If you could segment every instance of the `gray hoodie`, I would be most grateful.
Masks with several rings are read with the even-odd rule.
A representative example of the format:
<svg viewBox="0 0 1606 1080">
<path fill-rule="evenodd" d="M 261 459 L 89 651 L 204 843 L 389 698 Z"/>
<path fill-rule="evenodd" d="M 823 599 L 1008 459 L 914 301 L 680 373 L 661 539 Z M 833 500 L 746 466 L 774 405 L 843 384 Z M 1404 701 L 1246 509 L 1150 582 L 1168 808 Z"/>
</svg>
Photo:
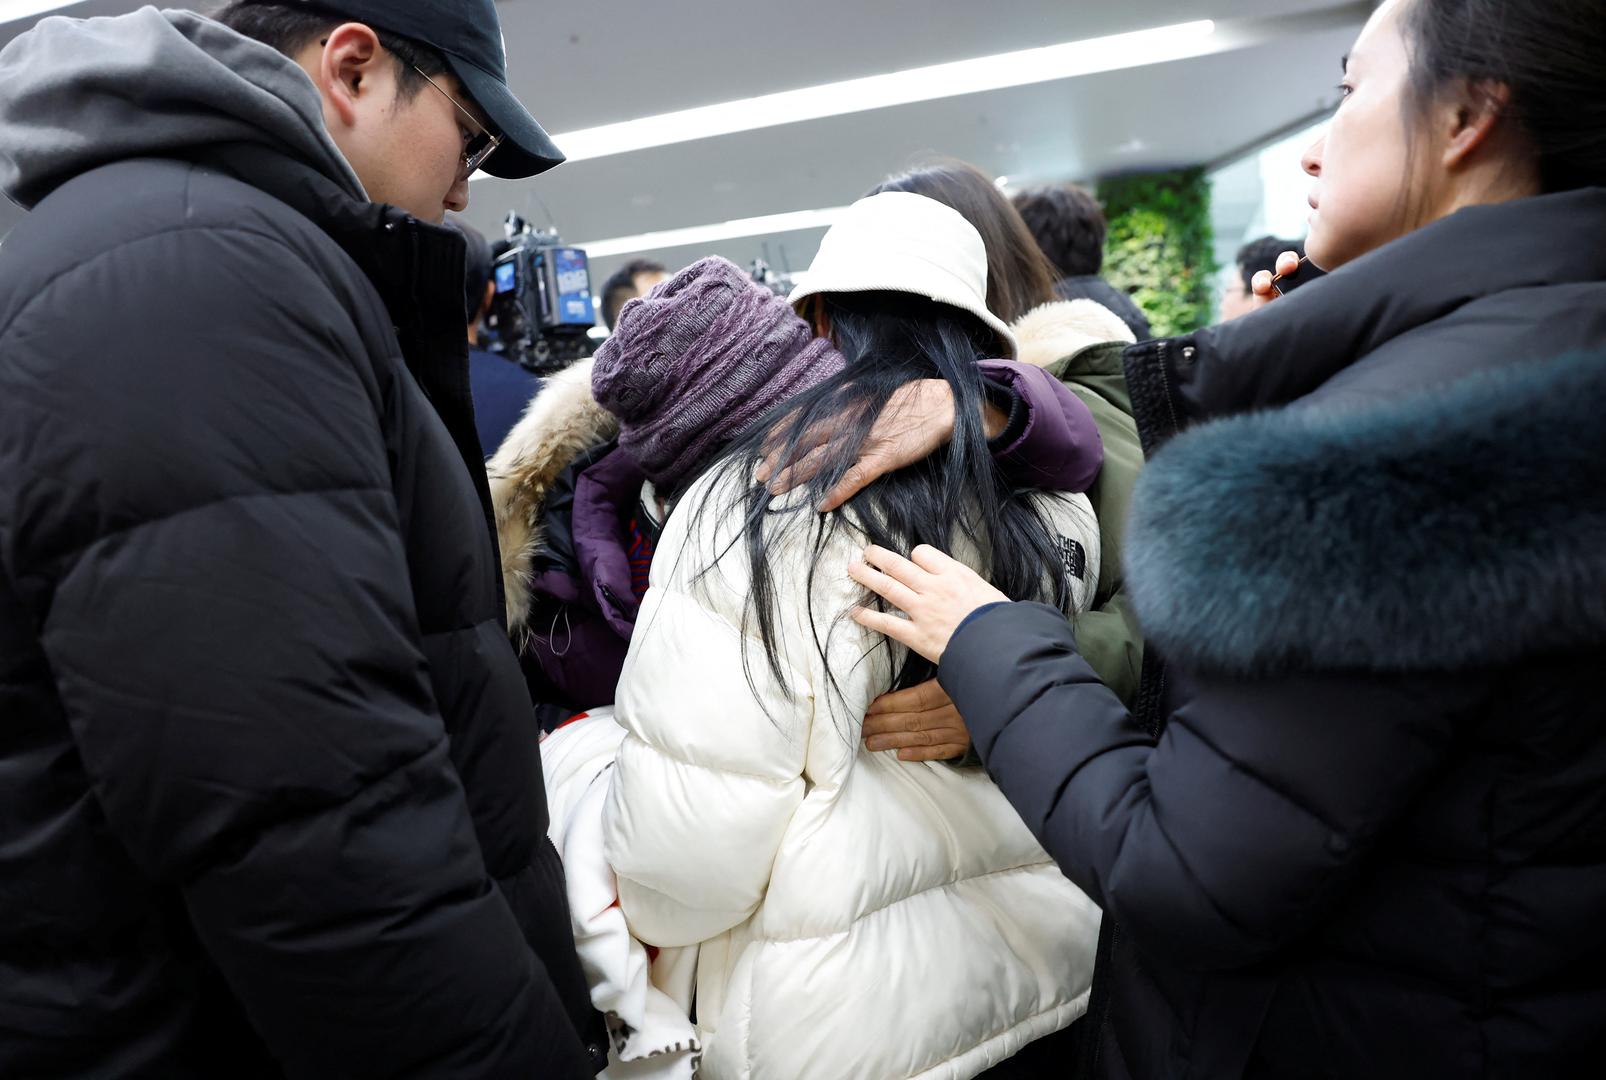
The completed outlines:
<svg viewBox="0 0 1606 1080">
<path fill-rule="evenodd" d="M 319 169 L 356 197 L 367 200 L 361 182 L 326 130 L 318 91 L 303 69 L 281 53 L 192 12 L 146 7 L 128 15 L 87 19 L 47 18 L 0 50 L 0 191 L 28 210 L 68 180 L 100 166 L 129 158 L 167 156 L 219 142 L 261 142 L 287 151 Z"/>
</svg>

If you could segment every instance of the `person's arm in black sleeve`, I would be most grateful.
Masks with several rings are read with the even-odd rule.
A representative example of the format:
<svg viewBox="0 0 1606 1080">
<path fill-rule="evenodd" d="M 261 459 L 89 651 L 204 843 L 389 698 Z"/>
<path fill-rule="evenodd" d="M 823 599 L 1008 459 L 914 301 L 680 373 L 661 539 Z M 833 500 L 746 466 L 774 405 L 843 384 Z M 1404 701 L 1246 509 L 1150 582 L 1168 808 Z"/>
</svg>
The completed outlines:
<svg viewBox="0 0 1606 1080">
<path fill-rule="evenodd" d="M 553 987 L 484 867 L 424 659 L 379 413 L 388 407 L 346 309 L 373 299 L 336 293 L 324 276 L 277 239 L 244 229 L 180 229 L 101 253 L 54 282 L 0 337 L 8 362 L 0 384 L 7 438 L 0 442 L 0 542 L 40 626 L 41 639 L 106 824 L 150 880 L 181 895 L 195 932 L 280 1064 L 290 1076 L 587 1076 L 590 1070 Z"/>
<path fill-rule="evenodd" d="M 1076 652 L 1071 626 L 1054 608 L 1010 603 L 980 613 L 955 634 L 941 660 L 940 680 L 961 711 L 989 773 L 1063 870 L 1125 926 L 1143 949 L 1182 965 L 1229 968 L 1249 964 L 1304 932 L 1335 898 L 1384 827 L 1422 789 L 1445 754 L 1451 728 L 1443 682 L 1309 678 L 1267 682 L 1203 681 L 1170 718 L 1156 743 Z"/>
</svg>

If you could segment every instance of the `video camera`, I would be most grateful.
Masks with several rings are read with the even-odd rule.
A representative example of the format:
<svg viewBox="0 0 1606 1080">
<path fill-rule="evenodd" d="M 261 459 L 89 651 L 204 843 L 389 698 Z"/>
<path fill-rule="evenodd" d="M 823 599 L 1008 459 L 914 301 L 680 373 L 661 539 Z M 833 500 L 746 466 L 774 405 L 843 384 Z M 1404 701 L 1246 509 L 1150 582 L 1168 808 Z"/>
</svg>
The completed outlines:
<svg viewBox="0 0 1606 1080">
<path fill-rule="evenodd" d="M 783 299 L 789 295 L 794 286 L 793 275 L 775 271 L 762 257 L 753 261 L 748 269 L 748 275 L 755 282 Z"/>
<path fill-rule="evenodd" d="M 555 230 L 534 230 L 517 212 L 510 212 L 504 226 L 509 248 L 494 261 L 493 276 L 495 287 L 489 320 L 493 336 L 490 349 L 536 374 L 550 374 L 590 355 L 593 346 L 588 335 L 596 320 L 587 255 L 583 249 L 564 245 Z"/>
</svg>

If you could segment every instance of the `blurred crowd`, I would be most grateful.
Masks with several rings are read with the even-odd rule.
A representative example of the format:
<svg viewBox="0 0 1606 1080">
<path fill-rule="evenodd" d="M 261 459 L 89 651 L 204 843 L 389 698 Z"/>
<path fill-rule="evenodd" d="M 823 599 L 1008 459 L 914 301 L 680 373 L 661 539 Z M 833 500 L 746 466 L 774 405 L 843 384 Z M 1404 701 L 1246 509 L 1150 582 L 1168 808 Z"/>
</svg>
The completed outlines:
<svg viewBox="0 0 1606 1080">
<path fill-rule="evenodd" d="M 1241 249 L 1213 325 L 1159 338 L 1133 294 L 1103 278 L 1107 223 L 1095 195 L 1069 183 L 1007 195 L 984 170 L 949 159 L 866 183 L 788 294 L 722 257 L 630 262 L 591 291 L 606 335 L 593 356 L 538 374 L 491 347 L 499 251 L 460 218 L 474 173 L 522 179 L 560 165 L 563 154 L 512 92 L 494 3 L 236 0 L 220 9 L 45 20 L 0 51 L 0 189 L 30 212 L 0 247 L 0 1067 L 4 1077 L 425 1077 L 808 1078 L 1595 1076 L 1606 1047 L 1606 634 L 1606 8 L 1599 0 L 1385 0 L 1344 59 L 1343 104 L 1301 163 L 1310 180 L 1310 233 Z"/>
</svg>

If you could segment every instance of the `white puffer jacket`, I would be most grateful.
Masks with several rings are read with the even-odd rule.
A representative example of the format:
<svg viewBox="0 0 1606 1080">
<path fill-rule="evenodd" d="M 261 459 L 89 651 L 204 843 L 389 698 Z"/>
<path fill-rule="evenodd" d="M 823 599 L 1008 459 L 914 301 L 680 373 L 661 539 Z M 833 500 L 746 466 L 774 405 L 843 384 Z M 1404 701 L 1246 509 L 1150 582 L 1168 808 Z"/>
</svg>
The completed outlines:
<svg viewBox="0 0 1606 1080">
<path fill-rule="evenodd" d="M 604 819 L 607 852 L 633 934 L 662 947 L 700 944 L 695 1012 L 705 1052 L 701 1075 L 715 1080 L 887 1080 L 972 1077 L 1085 1012 L 1099 916 L 1096 906 L 1058 871 L 981 768 L 905 762 L 863 749 L 859 729 L 867 706 L 891 686 L 892 659 L 877 637 L 840 615 L 863 597 L 845 573 L 864 541 L 842 529 L 816 562 L 806 528 L 791 528 L 769 547 L 780 610 L 784 687 L 773 676 L 754 628 L 743 634 L 749 560 L 738 513 L 729 513 L 732 486 L 705 476 L 683 499 L 665 527 L 619 689 L 616 714 L 626 730 Z M 1083 562 L 1073 593 L 1084 607 L 1098 577 L 1098 530 L 1088 500 L 1080 496 L 1041 497 L 1070 565 Z M 813 614 L 830 661 L 821 658 L 810 623 L 807 572 L 814 562 Z"/>
</svg>

